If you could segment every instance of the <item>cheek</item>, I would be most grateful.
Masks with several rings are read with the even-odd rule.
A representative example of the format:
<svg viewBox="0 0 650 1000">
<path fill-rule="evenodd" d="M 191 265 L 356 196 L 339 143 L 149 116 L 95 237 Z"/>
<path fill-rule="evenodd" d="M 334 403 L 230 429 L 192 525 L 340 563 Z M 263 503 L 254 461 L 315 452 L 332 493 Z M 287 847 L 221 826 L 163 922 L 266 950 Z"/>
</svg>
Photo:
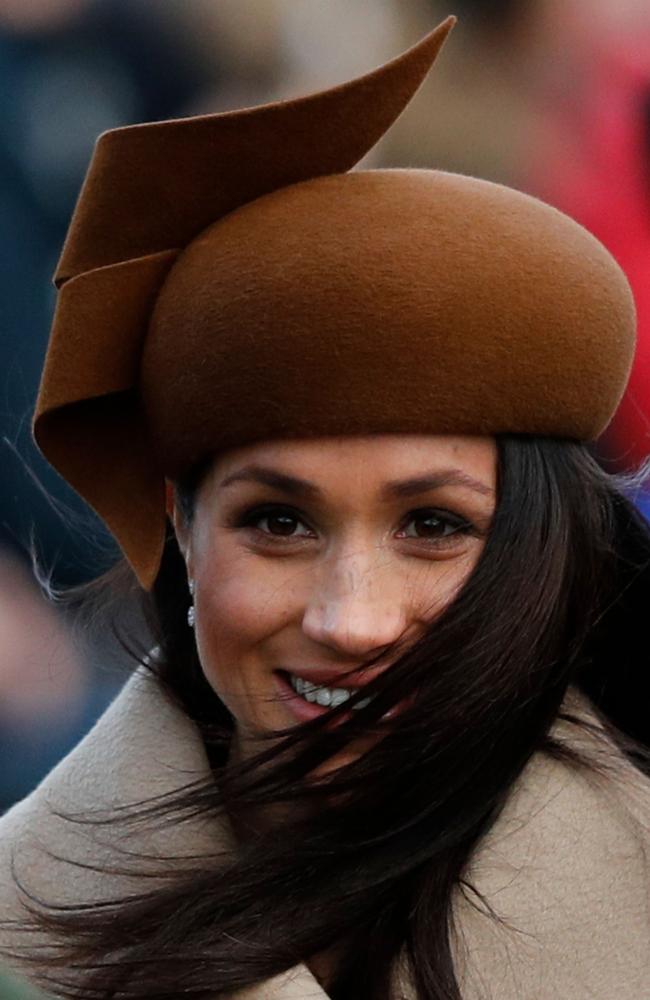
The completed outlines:
<svg viewBox="0 0 650 1000">
<path fill-rule="evenodd" d="M 481 549 L 476 545 L 464 555 L 453 559 L 425 562 L 409 574 L 401 591 L 405 598 L 412 617 L 422 623 L 430 622 L 443 612 L 463 588 L 475 568 L 480 556 Z"/>
<path fill-rule="evenodd" d="M 463 587 L 474 570 L 479 559 L 482 547 L 473 546 L 466 556 L 460 559 L 454 561 L 453 566 L 446 578 L 442 580 L 441 589 L 446 603 L 452 600 Z"/>
<path fill-rule="evenodd" d="M 203 561 L 196 568 L 196 639 L 199 656 L 208 680 L 220 695 L 224 685 L 245 684 L 251 677 L 247 669 L 263 651 L 265 641 L 283 628 L 296 612 L 298 596 L 293 588 L 287 585 L 286 574 L 246 555 L 234 554 L 229 556 L 227 550 L 218 558 Z"/>
</svg>

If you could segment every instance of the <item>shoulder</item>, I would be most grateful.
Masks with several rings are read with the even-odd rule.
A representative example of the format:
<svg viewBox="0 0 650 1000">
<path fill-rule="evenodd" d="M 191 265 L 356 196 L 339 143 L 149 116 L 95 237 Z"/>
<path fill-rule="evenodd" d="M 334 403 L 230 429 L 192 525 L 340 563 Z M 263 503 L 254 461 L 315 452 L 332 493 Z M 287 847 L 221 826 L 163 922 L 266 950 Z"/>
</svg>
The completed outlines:
<svg viewBox="0 0 650 1000">
<path fill-rule="evenodd" d="M 454 904 L 456 963 L 467 1000 L 484 1000 L 529 997 L 542 1000 L 570 997 L 574 1000 L 640 1000 L 650 983 L 650 780 L 640 773 L 610 741 L 597 740 L 559 719 L 552 732 L 557 738 L 610 761 L 607 777 L 566 764 L 537 752 L 516 783 L 502 813 L 475 852 L 464 879 L 480 893 L 507 924 L 496 923 L 470 888 L 458 893 Z M 564 705 L 594 723 L 587 700 L 572 690 Z"/>
<path fill-rule="evenodd" d="M 128 851 L 135 857 L 135 869 L 146 867 L 147 859 L 155 870 L 163 859 L 178 864 L 184 857 L 223 846 L 224 836 L 197 819 L 166 828 L 147 818 L 129 818 L 127 808 L 145 800 L 171 795 L 196 782 L 210 779 L 210 772 L 201 737 L 190 719 L 165 695 L 154 676 L 142 668 L 135 673 L 90 732 L 29 796 L 0 818 L 0 955 L 24 937 L 9 922 L 28 917 L 15 876 L 37 895 L 52 903 L 82 903 L 142 889 L 140 881 L 129 873 Z M 109 867 L 121 869 L 121 873 L 101 871 Z"/>
</svg>

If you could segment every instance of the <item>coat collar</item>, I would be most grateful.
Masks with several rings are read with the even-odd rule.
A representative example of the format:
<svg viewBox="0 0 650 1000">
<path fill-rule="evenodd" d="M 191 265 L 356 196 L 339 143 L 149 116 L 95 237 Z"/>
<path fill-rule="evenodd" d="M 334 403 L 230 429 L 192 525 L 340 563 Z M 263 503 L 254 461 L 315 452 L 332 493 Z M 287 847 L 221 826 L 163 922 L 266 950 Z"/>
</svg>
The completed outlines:
<svg viewBox="0 0 650 1000">
<path fill-rule="evenodd" d="M 511 791 L 504 810 L 475 852 L 465 877 L 523 934 L 510 934 L 484 917 L 484 908 L 471 906 L 472 893 L 457 891 L 453 905 L 452 951 L 465 1000 L 478 1000 L 488 985 L 501 1000 L 532 996 L 544 1000 L 561 995 L 594 1000 L 638 1000 L 650 979 L 650 926 L 640 845 L 650 849 L 650 782 L 618 754 L 615 759 L 616 780 L 607 785 L 588 779 L 543 755 L 535 754 Z M 165 694 L 153 677 L 140 667 L 84 740 L 52 771 L 32 794 L 0 820 L 0 921 L 21 912 L 9 865 L 14 854 L 18 873 L 45 898 L 72 903 L 129 891 L 136 884 L 128 873 L 105 875 L 45 857 L 42 847 L 72 861 L 116 862 L 116 846 L 162 859 L 178 868 L 196 853 L 228 853 L 236 849 L 233 831 L 227 824 L 195 818 L 152 832 L 149 824 L 86 826 L 54 813 L 96 810 L 98 818 L 113 807 L 140 801 L 145 788 L 147 796 L 162 795 L 210 775 L 208 761 L 197 728 Z M 238 1000 L 326 1000 L 327 995 L 304 963 L 238 995 Z M 564 706 L 595 722 L 587 699 L 571 688 Z M 569 742 L 577 742 L 568 724 L 557 721 L 553 734 Z M 0 927 L 0 951 L 13 945 L 11 932 Z M 404 974 L 399 972 L 404 997 L 413 998 Z"/>
<path fill-rule="evenodd" d="M 198 853 L 228 854 L 237 848 L 233 832 L 228 823 L 193 819 L 165 828 L 152 830 L 150 822 L 88 826 L 58 817 L 51 812 L 94 812 L 99 820 L 116 806 L 134 804 L 146 797 L 162 796 L 210 775 L 207 757 L 196 727 L 163 691 L 153 676 L 141 668 L 136 672 L 88 735 L 45 779 L 31 795 L 0 820 L 0 920 L 17 916 L 21 909 L 10 875 L 10 853 L 14 850 L 18 873 L 46 899 L 76 903 L 137 889 L 138 881 L 128 874 L 109 876 L 45 857 L 42 848 L 74 861 L 124 865 L 123 849 L 150 856 L 153 863 L 162 857 L 177 868 Z M 237 1000 L 326 1000 L 327 996 L 305 964 L 301 964 L 266 983 L 240 993 Z M 0 949 L 12 947 L 12 935 L 0 927 Z"/>
</svg>

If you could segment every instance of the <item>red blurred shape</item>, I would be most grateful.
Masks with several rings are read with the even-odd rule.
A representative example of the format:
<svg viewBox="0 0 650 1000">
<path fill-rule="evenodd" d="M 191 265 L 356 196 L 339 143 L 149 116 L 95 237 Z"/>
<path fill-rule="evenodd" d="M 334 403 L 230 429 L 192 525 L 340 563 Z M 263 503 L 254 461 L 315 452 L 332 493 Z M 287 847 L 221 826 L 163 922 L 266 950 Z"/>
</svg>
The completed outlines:
<svg viewBox="0 0 650 1000">
<path fill-rule="evenodd" d="M 574 40 L 580 52 L 573 81 L 546 94 L 540 141 L 526 179 L 526 187 L 578 220 L 607 246 L 628 276 L 635 296 L 638 315 L 638 347 L 628 389 L 616 415 L 602 440 L 603 449 L 622 469 L 637 466 L 650 454 L 650 26 L 633 37 L 585 37 Z"/>
</svg>

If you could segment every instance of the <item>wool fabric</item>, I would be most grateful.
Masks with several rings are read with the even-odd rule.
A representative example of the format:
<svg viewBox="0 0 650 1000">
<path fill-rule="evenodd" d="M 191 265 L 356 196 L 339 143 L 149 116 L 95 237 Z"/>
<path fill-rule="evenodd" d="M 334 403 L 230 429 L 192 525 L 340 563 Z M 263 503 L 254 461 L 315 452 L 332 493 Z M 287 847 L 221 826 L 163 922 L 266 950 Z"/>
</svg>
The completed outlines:
<svg viewBox="0 0 650 1000">
<path fill-rule="evenodd" d="M 429 70 L 455 19 L 450 17 L 410 49 L 366 76 L 306 97 L 245 110 L 111 130 L 99 138 L 55 275 L 59 295 L 34 421 L 34 437 L 45 456 L 107 522 L 145 589 L 154 585 L 166 530 L 165 485 L 186 475 L 198 463 L 226 449 L 267 439 L 379 433 L 536 434 L 593 441 L 606 428 L 622 397 L 632 364 L 635 344 L 635 306 L 625 275 L 602 245 L 575 221 L 536 199 L 498 184 L 432 169 L 352 170 L 402 112 Z"/>
<path fill-rule="evenodd" d="M 647 1000 L 650 977 L 650 913 L 648 909 L 648 853 L 650 849 L 650 782 L 608 739 L 610 775 L 607 779 L 575 769 L 538 750 L 513 786 L 502 811 L 473 854 L 462 884 L 453 887 L 450 941 L 455 972 L 465 1000 Z M 227 817 L 190 815 L 180 824 L 130 816 L 128 807 L 146 798 L 156 799 L 213 779 L 199 728 L 145 669 L 139 668 L 88 735 L 28 797 L 0 818 L 0 953 L 18 974 L 32 975 L 23 953 L 46 955 L 57 939 L 44 931 L 27 935 L 13 922 L 26 918 L 25 898 L 16 885 L 15 876 L 40 900 L 75 907 L 162 887 L 164 872 L 177 874 L 199 857 L 228 859 L 237 849 L 237 839 Z M 329 993 L 320 987 L 305 961 L 232 996 L 232 1000 L 327 1000 Z M 603 761 L 603 745 L 586 731 L 579 732 L 560 715 L 552 725 L 552 737 Z M 561 709 L 603 731 L 590 700 L 570 685 Z M 396 965 L 391 997 L 416 1000 L 417 993 L 404 957 Z M 113 814 L 110 825 L 96 822 Z M 490 918 L 490 907 L 504 923 Z"/>
</svg>

